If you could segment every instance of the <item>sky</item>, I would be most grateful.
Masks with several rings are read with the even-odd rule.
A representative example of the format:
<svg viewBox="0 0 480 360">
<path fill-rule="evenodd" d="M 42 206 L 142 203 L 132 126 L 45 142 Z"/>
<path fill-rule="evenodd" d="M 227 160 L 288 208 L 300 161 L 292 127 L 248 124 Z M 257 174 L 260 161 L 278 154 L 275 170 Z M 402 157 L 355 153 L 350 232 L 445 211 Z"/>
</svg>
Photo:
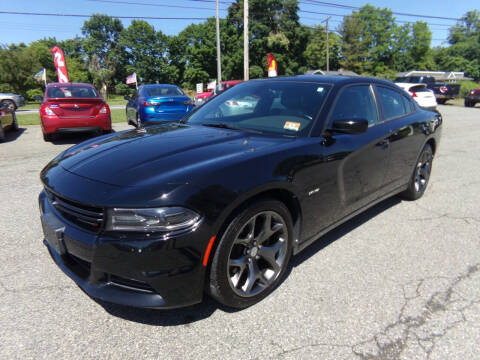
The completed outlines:
<svg viewBox="0 0 480 360">
<path fill-rule="evenodd" d="M 0 11 L 17 12 L 33 12 L 89 15 L 95 13 L 103 13 L 113 16 L 132 16 L 205 18 L 215 15 L 215 2 L 211 0 L 117 0 L 131 4 L 117 4 L 104 0 L 44 0 L 40 1 L 30 0 L 0 0 Z M 81 36 L 81 27 L 86 18 L 80 17 L 60 17 L 5 14 L 0 13 L 0 44 L 27 43 L 46 37 L 54 37 L 59 40 L 71 38 L 77 35 Z M 405 0 L 401 1 L 369 0 L 369 4 L 379 7 L 386 7 L 395 12 L 454 18 L 460 18 L 468 11 L 480 8 L 480 0 Z M 331 13 L 330 26 L 334 30 L 339 26 L 343 15 L 350 14 L 351 10 L 336 7 L 321 5 L 316 0 L 300 0 L 300 22 L 311 27 L 322 22 Z M 454 25 L 455 21 L 442 19 L 424 18 L 400 15 L 394 15 L 399 23 L 423 20 L 430 24 L 430 28 L 432 32 L 432 46 L 447 46 L 448 27 Z M 199 23 L 203 20 L 168 20 L 146 19 L 149 23 L 166 34 L 171 35 L 177 34 L 192 22 Z M 336 4 L 361 7 L 368 2 L 360 0 L 325 0 L 330 4 Z M 224 17 L 227 13 L 226 9 L 231 0 L 220 0 L 220 17 Z M 131 19 L 121 19 L 126 28 L 130 23 Z M 137 5 L 131 3 L 143 3 L 149 5 Z M 195 7 L 195 9 L 189 9 L 184 7 Z"/>
</svg>

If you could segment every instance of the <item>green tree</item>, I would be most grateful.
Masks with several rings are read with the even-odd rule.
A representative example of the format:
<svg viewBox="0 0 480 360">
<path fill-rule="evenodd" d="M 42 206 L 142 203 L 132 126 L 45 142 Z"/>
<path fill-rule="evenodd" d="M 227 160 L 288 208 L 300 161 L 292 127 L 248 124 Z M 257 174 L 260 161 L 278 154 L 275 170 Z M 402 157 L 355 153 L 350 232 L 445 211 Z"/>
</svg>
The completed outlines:
<svg viewBox="0 0 480 360">
<path fill-rule="evenodd" d="M 308 43 L 304 52 L 304 58 L 309 69 L 326 69 L 326 37 L 325 28 L 321 24 L 311 29 L 311 34 Z M 337 34 L 329 32 L 329 66 L 331 70 L 335 70 L 339 69 L 339 53 L 340 49 L 339 38 Z"/>
<path fill-rule="evenodd" d="M 99 14 L 95 14 L 83 23 L 82 29 L 82 33 L 85 37 L 82 45 L 83 49 L 88 57 L 88 65 L 89 71 L 95 84 L 99 87 L 103 97 L 107 99 L 107 90 L 113 83 L 114 77 L 122 64 L 118 62 L 123 50 L 119 42 L 120 35 L 123 29 L 123 26 L 120 20 L 106 15 Z"/>
<path fill-rule="evenodd" d="M 167 50 L 168 37 L 160 31 L 156 32 L 154 28 L 144 20 L 133 20 L 129 27 L 123 30 L 119 39 L 120 46 L 124 49 L 123 57 L 125 57 L 126 69 L 128 73 L 136 72 L 138 77 L 145 83 L 159 82 L 162 83 L 171 83 L 177 81 L 177 69 L 168 63 Z"/>
</svg>

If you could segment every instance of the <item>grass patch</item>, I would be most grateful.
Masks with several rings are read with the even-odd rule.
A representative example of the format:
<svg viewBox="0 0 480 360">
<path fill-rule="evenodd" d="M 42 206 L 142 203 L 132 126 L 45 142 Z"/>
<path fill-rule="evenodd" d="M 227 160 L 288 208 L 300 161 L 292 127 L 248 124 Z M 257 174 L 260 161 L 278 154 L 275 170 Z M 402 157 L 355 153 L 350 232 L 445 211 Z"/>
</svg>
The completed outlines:
<svg viewBox="0 0 480 360">
<path fill-rule="evenodd" d="M 17 112 L 17 119 L 18 123 L 20 126 L 31 125 L 40 125 L 40 118 L 39 114 L 30 114 L 32 113 L 24 114 L 18 114 Z M 118 123 L 125 122 L 126 124 L 126 117 L 125 110 L 123 109 L 112 109 L 111 112 L 112 123 Z"/>
</svg>

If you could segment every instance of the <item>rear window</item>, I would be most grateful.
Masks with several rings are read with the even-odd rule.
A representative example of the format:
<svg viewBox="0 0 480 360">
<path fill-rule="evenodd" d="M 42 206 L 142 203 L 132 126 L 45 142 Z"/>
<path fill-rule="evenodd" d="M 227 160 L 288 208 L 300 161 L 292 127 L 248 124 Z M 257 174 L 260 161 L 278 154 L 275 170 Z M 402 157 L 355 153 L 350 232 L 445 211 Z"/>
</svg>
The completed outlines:
<svg viewBox="0 0 480 360">
<path fill-rule="evenodd" d="M 84 87 L 80 86 L 58 86 L 48 88 L 47 93 L 47 98 L 92 98 L 99 97 L 98 93 L 93 87 L 85 86 Z"/>
<path fill-rule="evenodd" d="M 183 91 L 179 88 L 175 86 L 156 86 L 150 87 L 151 86 L 143 88 L 143 92 L 144 96 L 152 97 L 159 96 L 173 96 L 184 95 Z"/>
</svg>

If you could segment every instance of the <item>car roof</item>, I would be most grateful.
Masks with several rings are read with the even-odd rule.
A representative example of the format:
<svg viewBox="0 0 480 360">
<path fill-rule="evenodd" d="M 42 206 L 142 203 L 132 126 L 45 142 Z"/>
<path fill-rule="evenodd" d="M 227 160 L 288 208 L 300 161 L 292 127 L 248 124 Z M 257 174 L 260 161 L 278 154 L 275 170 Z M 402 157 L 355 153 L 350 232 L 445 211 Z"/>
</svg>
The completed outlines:
<svg viewBox="0 0 480 360">
<path fill-rule="evenodd" d="M 295 76 L 282 76 L 262 79 L 254 80 L 252 81 L 289 81 L 306 82 L 310 82 L 328 84 L 336 84 L 340 85 L 354 83 L 374 83 L 392 86 L 394 84 L 389 81 L 377 78 L 371 77 L 352 76 L 336 75 L 299 75 Z"/>
<path fill-rule="evenodd" d="M 143 84 L 145 85 L 140 85 L 140 87 L 161 87 L 159 86 L 164 87 L 179 87 L 179 86 L 172 84 Z"/>
<path fill-rule="evenodd" d="M 58 87 L 65 86 L 80 87 L 80 86 L 84 87 L 86 86 L 91 87 L 95 88 L 94 87 L 92 84 L 86 83 L 77 83 L 73 82 L 69 83 L 63 83 L 53 82 L 47 84 L 47 87 Z"/>
</svg>

